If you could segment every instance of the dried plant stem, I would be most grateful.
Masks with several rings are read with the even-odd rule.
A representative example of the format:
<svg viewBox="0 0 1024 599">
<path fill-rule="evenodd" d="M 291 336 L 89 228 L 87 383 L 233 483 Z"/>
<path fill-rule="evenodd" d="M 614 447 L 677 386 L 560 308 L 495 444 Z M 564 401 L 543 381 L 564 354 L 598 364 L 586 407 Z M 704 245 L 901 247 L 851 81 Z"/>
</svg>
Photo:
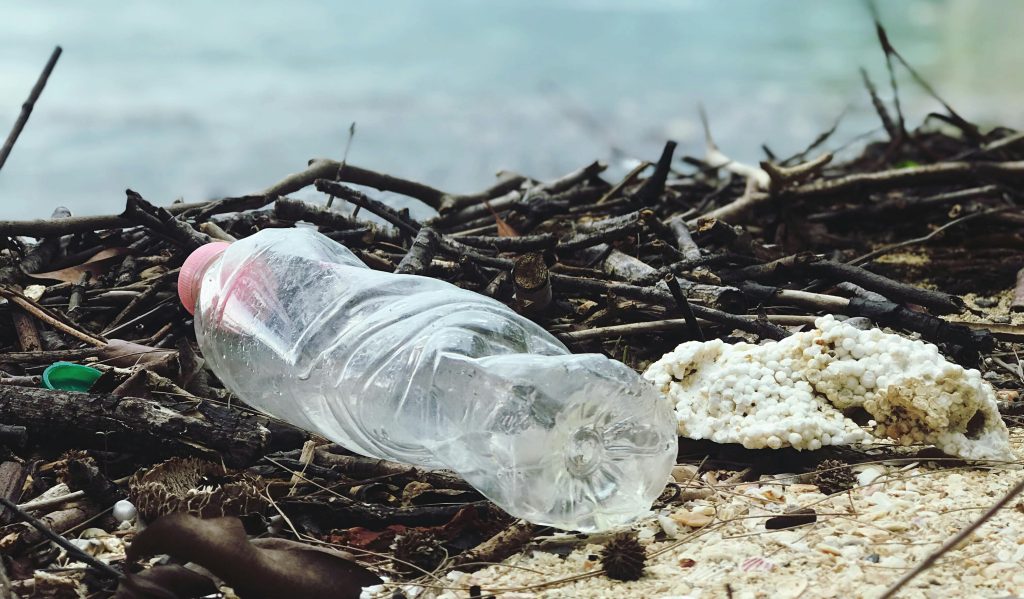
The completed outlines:
<svg viewBox="0 0 1024 599">
<path fill-rule="evenodd" d="M 56 46 L 52 53 L 25 103 L 22 106 L 21 112 L 13 127 L 0 150 L 0 168 L 1 170 L 29 118 L 31 113 L 47 82 L 62 52 L 62 47 Z"/>
</svg>

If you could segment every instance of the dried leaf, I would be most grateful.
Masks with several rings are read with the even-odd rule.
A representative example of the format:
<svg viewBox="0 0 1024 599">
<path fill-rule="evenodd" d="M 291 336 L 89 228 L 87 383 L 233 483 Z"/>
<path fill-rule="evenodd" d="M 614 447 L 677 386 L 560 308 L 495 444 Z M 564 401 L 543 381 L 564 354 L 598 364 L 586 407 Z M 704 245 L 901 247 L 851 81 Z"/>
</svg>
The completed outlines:
<svg viewBox="0 0 1024 599">
<path fill-rule="evenodd" d="M 479 500 L 480 496 L 478 492 L 458 489 L 450 489 L 436 488 L 426 483 L 415 481 L 406 485 L 402 494 L 402 504 L 408 506 L 417 506 L 439 504 L 468 503 Z"/>
<path fill-rule="evenodd" d="M 120 584 L 113 599 L 190 599 L 207 596 L 217 592 L 217 586 L 210 578 L 180 565 L 158 565 L 136 574 L 129 574 Z"/>
<path fill-rule="evenodd" d="M 495 219 L 499 237 L 517 237 L 521 235 L 503 219 L 500 216 L 493 208 L 486 199 L 482 201 Z"/>
<path fill-rule="evenodd" d="M 182 337 L 175 346 L 178 353 L 177 357 L 178 375 L 175 380 L 177 384 L 183 387 L 188 386 L 202 369 L 206 361 L 197 354 L 196 354 L 187 338 Z"/>
<path fill-rule="evenodd" d="M 101 348 L 98 354 L 101 362 L 108 365 L 125 368 L 140 366 L 167 377 L 176 378 L 178 374 L 177 352 L 173 350 L 155 348 L 118 339 L 111 339 L 106 346 Z"/>
<path fill-rule="evenodd" d="M 392 525 L 380 531 L 375 531 L 362 527 L 354 527 L 343 531 L 339 531 L 330 537 L 332 543 L 358 549 L 377 551 L 382 551 L 391 546 L 397 536 L 406 532 L 407 527 L 400 525 Z"/>
<path fill-rule="evenodd" d="M 267 599 L 285 597 L 301 597 L 311 599 L 359 598 L 362 587 L 382 583 L 378 577 L 353 561 L 350 555 L 336 550 L 283 539 L 263 539 L 250 542 L 240 520 L 236 518 L 222 518 L 203 520 L 185 514 L 177 513 L 160 518 L 140 533 L 127 551 L 129 560 L 137 560 L 144 555 L 167 554 L 177 559 L 190 561 L 199 564 L 221 579 L 243 599 Z"/>
<path fill-rule="evenodd" d="M 41 273 L 24 273 L 30 277 L 38 279 L 57 280 L 65 282 L 76 283 L 80 280 L 83 273 L 88 271 L 94 277 L 106 272 L 110 264 L 118 258 L 130 252 L 127 248 L 115 247 L 102 250 L 80 264 L 53 271 Z"/>
</svg>

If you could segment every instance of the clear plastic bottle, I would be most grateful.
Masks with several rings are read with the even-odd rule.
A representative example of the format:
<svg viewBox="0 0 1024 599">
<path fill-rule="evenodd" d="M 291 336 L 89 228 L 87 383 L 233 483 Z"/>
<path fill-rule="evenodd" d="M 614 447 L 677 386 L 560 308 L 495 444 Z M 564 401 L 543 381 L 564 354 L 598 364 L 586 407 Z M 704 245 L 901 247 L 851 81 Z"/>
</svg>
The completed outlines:
<svg viewBox="0 0 1024 599">
<path fill-rule="evenodd" d="M 432 278 L 372 271 L 346 248 L 311 229 L 267 229 L 232 244 L 209 244 L 192 253 L 179 275 L 179 294 L 186 309 L 194 310 L 197 338 L 206 361 L 227 387 L 250 405 L 325 437 L 363 455 L 452 470 L 509 513 L 532 522 L 570 530 L 595 531 L 623 524 L 645 513 L 667 483 L 677 451 L 676 421 L 669 403 L 627 366 L 597 354 L 573 355 L 549 333 L 495 300 Z"/>
</svg>

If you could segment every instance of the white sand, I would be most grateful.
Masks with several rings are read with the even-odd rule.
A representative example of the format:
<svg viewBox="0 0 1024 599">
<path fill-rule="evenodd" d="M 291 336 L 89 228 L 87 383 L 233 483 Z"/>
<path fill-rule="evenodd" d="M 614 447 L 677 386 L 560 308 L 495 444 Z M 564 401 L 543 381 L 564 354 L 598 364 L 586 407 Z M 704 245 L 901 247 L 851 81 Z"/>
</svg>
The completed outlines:
<svg viewBox="0 0 1024 599">
<path fill-rule="evenodd" d="M 1024 475 L 1024 471 L 996 463 L 988 468 L 930 468 L 921 464 L 891 463 L 858 467 L 862 483 L 881 473 L 881 479 L 828 498 L 811 485 L 788 480 L 726 485 L 701 483 L 701 489 L 687 495 L 695 498 L 662 511 L 662 518 L 651 517 L 636 526 L 651 556 L 644 576 L 636 582 L 622 583 L 604 577 L 598 561 L 587 558 L 600 553 L 600 544 L 582 544 L 565 558 L 534 548 L 472 575 L 453 572 L 442 578 L 449 589 L 424 589 L 420 597 L 468 598 L 468 585 L 480 584 L 484 593 L 507 599 L 525 597 L 663 598 L 725 598 L 728 583 L 735 599 L 877 597 L 891 583 L 993 504 Z M 1005 597 L 1024 594 L 1024 504 L 1017 500 L 982 527 L 966 544 L 947 555 L 898 594 L 900 598 Z M 765 519 L 788 509 L 810 505 L 820 514 L 815 524 L 782 531 L 766 531 Z M 1013 447 L 1019 456 L 1024 445 L 1024 431 L 1011 430 Z M 677 523 L 709 521 L 705 527 L 696 529 Z M 557 581 L 586 574 L 582 580 Z M 666 532 L 678 535 L 676 540 L 666 539 Z"/>
</svg>

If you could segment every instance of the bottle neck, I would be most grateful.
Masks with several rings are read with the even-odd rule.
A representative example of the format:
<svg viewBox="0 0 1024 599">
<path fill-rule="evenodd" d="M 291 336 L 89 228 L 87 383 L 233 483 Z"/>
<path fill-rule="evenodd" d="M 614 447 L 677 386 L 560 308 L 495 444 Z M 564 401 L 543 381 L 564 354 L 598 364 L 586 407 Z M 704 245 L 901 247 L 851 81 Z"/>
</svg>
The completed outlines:
<svg viewBox="0 0 1024 599">
<path fill-rule="evenodd" d="M 190 314 L 194 314 L 196 303 L 198 299 L 203 277 L 208 268 L 224 253 L 230 244 L 223 242 L 217 242 L 201 246 L 190 254 L 183 264 L 179 272 L 178 285 L 179 298 L 183 306 Z"/>
</svg>

